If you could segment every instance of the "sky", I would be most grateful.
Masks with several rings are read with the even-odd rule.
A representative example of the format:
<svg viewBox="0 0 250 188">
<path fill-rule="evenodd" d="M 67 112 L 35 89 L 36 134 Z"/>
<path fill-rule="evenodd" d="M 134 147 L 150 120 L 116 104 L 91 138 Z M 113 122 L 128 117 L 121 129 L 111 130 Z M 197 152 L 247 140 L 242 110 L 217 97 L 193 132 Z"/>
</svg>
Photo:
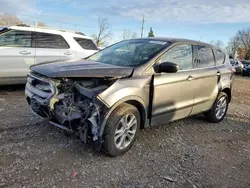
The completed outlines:
<svg viewBox="0 0 250 188">
<path fill-rule="evenodd" d="M 144 36 L 147 36 L 151 26 L 155 35 L 161 37 L 174 37 L 185 38 L 207 42 L 221 40 L 226 45 L 229 39 L 234 36 L 239 29 L 250 27 L 250 0 L 160 0 L 80 0 L 1 0 L 0 13 L 7 13 L 14 14 L 23 20 L 30 23 L 41 21 L 51 28 L 60 28 L 71 30 L 78 30 L 90 36 L 98 32 L 98 18 L 108 18 L 112 35 L 108 42 L 111 43 L 121 40 L 124 29 L 133 31 L 137 33 L 139 38 L 141 31 L 141 26 L 143 14 L 145 15 Z"/>
</svg>

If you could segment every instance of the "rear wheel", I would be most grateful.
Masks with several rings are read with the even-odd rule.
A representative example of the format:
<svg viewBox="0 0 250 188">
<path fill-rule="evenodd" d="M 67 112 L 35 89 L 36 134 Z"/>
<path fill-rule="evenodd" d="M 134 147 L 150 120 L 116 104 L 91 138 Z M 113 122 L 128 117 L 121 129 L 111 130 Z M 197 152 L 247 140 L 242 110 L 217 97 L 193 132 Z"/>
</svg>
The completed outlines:
<svg viewBox="0 0 250 188">
<path fill-rule="evenodd" d="M 214 103 L 211 109 L 206 113 L 205 112 L 206 119 L 210 122 L 217 123 L 223 120 L 226 114 L 228 107 L 229 102 L 227 94 L 223 92 L 221 92 Z"/>
<path fill-rule="evenodd" d="M 132 105 L 125 103 L 124 103 L 115 110 L 110 116 L 108 120 L 105 128 L 104 137 L 104 143 L 103 148 L 105 152 L 112 156 L 118 156 L 124 153 L 130 149 L 134 143 L 139 131 L 140 125 L 140 114 L 136 107 Z"/>
</svg>

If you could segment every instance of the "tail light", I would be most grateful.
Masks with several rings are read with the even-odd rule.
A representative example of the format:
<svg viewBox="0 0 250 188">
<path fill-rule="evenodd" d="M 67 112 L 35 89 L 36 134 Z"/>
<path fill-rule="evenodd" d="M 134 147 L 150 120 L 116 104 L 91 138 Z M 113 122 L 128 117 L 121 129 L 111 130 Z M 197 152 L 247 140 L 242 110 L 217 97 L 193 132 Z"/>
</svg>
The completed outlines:
<svg viewBox="0 0 250 188">
<path fill-rule="evenodd" d="M 234 67 L 231 67 L 231 69 L 232 73 L 236 73 L 236 71 Z"/>
</svg>

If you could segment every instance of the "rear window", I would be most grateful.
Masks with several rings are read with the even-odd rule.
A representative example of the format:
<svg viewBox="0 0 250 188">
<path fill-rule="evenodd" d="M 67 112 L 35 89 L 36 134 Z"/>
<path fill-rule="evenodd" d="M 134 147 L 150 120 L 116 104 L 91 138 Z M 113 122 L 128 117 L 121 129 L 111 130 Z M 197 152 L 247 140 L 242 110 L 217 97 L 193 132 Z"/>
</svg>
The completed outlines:
<svg viewBox="0 0 250 188">
<path fill-rule="evenodd" d="M 34 34 L 34 38 L 33 42 L 37 49 L 38 48 L 44 48 L 61 49 L 69 49 L 69 45 L 68 44 L 62 36 L 60 35 L 45 33 L 35 32 Z"/>
<path fill-rule="evenodd" d="M 219 65 L 224 64 L 225 60 L 225 54 L 219 50 L 214 50 L 214 53 L 216 61 L 216 65 Z M 231 59 L 231 64 L 234 63 L 236 62 L 232 62 L 232 60 Z"/>
<path fill-rule="evenodd" d="M 235 61 L 234 60 L 230 60 L 231 65 L 234 65 L 235 63 Z"/>
<path fill-rule="evenodd" d="M 98 50 L 96 46 L 93 41 L 89 39 L 79 38 L 74 38 L 77 43 L 84 49 L 91 50 Z"/>
</svg>

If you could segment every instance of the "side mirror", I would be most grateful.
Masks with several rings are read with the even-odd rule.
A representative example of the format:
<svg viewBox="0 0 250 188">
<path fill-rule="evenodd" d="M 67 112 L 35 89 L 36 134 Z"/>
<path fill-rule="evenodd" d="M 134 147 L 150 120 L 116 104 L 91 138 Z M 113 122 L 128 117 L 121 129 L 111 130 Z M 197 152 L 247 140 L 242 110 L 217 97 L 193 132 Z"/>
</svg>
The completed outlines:
<svg viewBox="0 0 250 188">
<path fill-rule="evenodd" d="M 163 62 L 159 64 L 158 71 L 156 72 L 161 73 L 161 72 L 168 73 L 176 73 L 178 71 L 179 67 L 177 64 L 170 62 Z"/>
</svg>

